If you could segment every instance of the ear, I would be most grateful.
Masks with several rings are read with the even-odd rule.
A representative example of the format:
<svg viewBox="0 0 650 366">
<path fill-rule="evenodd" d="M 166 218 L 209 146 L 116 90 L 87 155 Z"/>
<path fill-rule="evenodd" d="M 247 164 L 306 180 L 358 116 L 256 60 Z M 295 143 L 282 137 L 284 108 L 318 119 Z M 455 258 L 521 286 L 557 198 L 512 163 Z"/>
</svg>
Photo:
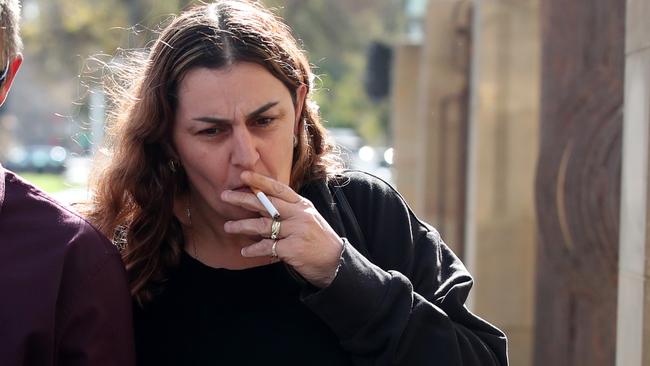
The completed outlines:
<svg viewBox="0 0 650 366">
<path fill-rule="evenodd" d="M 295 116 L 294 131 L 294 135 L 298 135 L 300 130 L 302 121 L 301 120 L 302 111 L 305 103 L 307 91 L 307 87 L 303 84 L 296 90 L 296 97 Z"/>
<path fill-rule="evenodd" d="M 18 70 L 23 61 L 22 54 L 17 54 L 13 59 L 13 60 L 9 62 L 8 67 L 7 75 L 5 79 L 0 86 L 0 106 L 5 102 L 13 81 Z"/>
<path fill-rule="evenodd" d="M 163 144 L 163 149 L 167 157 L 171 158 L 171 159 L 175 160 L 179 159 L 179 156 L 172 141 Z"/>
</svg>

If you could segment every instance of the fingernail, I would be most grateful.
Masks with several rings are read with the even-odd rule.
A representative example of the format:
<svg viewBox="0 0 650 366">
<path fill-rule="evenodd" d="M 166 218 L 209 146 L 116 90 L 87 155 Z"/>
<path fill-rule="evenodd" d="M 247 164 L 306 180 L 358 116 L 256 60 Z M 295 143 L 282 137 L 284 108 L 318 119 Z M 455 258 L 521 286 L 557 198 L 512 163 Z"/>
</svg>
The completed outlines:
<svg viewBox="0 0 650 366">
<path fill-rule="evenodd" d="M 243 257 L 247 257 L 245 250 L 245 248 L 242 248 L 240 252 Z"/>
</svg>

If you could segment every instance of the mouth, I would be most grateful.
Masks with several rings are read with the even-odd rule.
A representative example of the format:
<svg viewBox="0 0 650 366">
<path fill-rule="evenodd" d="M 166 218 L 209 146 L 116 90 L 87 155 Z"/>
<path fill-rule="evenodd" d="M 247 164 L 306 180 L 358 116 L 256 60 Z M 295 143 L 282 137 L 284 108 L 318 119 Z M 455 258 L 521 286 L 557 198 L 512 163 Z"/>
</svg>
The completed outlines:
<svg viewBox="0 0 650 366">
<path fill-rule="evenodd" d="M 252 191 L 249 186 L 245 186 L 241 185 L 243 186 L 239 186 L 231 188 L 232 191 L 235 191 L 248 193 L 252 193 Z"/>
</svg>

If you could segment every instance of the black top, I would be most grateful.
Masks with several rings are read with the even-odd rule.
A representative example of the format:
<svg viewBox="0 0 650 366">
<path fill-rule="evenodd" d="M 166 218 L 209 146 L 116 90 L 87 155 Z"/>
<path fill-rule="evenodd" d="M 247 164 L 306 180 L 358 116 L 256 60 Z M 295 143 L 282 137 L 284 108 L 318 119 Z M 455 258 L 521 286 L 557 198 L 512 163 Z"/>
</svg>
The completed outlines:
<svg viewBox="0 0 650 366">
<path fill-rule="evenodd" d="M 366 173 L 350 171 L 328 182 L 316 179 L 303 186 L 299 194 L 310 200 L 337 233 L 348 242 L 342 254 L 339 269 L 332 283 L 321 290 L 292 279 L 281 263 L 244 271 L 227 271 L 208 268 L 185 256 L 178 273 L 170 275 L 170 281 L 153 303 L 136 313 L 137 350 L 143 358 L 145 354 L 163 359 L 160 364 L 217 364 L 207 362 L 189 361 L 205 355 L 212 357 L 234 357 L 221 364 L 318 364 L 337 365 L 341 347 L 353 365 L 449 366 L 508 365 L 506 336 L 495 327 L 470 312 L 464 305 L 473 283 L 471 276 L 458 258 L 446 245 L 436 230 L 416 217 L 400 195 L 388 184 Z M 181 353 L 185 354 L 180 362 L 172 358 Z"/>
<path fill-rule="evenodd" d="M 322 321 L 299 300 L 300 286 L 281 263 L 241 270 L 214 269 L 184 253 L 179 267 L 172 276 L 163 293 L 143 310 L 136 306 L 136 345 L 139 365 L 258 365 L 271 364 L 294 365 L 346 365 L 348 362 L 336 336 Z"/>
</svg>

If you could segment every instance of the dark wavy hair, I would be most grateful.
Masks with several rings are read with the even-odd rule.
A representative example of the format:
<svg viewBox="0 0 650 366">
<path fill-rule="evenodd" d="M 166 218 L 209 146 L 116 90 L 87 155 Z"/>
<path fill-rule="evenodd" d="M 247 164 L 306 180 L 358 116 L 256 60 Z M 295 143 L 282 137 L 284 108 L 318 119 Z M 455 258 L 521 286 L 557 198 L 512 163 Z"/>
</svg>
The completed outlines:
<svg viewBox="0 0 650 366">
<path fill-rule="evenodd" d="M 177 265 L 184 245 L 182 227 L 173 214 L 174 198 L 188 189 L 187 177 L 182 170 L 170 168 L 170 161 L 177 159 L 171 143 L 171 133 L 177 106 L 177 88 L 189 70 L 199 67 L 217 69 L 241 62 L 260 64 L 288 88 L 296 105 L 296 91 L 302 84 L 309 88 L 300 119 L 300 135 L 295 149 L 290 181 L 291 188 L 297 190 L 306 182 L 316 179 L 328 179 L 340 170 L 341 165 L 319 117 L 317 105 L 310 99 L 313 77 L 309 63 L 287 26 L 271 12 L 254 2 L 225 0 L 197 6 L 183 12 L 166 26 L 146 56 L 130 58 L 130 62 L 114 63 L 109 91 L 114 102 L 108 126 L 106 145 L 92 182 L 93 199 L 85 214 L 108 237 L 122 236 L 122 254 L 129 276 L 132 295 L 141 303 L 149 301 L 162 286 L 169 269 Z"/>
</svg>

